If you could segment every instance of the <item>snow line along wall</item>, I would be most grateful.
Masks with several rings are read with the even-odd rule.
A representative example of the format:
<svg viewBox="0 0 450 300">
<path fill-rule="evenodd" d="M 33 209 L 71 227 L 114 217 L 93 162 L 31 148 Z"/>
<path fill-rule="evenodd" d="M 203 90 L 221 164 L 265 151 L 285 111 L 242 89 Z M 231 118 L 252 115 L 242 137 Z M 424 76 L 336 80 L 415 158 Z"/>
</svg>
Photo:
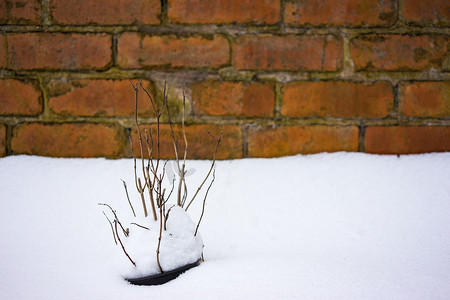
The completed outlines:
<svg viewBox="0 0 450 300">
<path fill-rule="evenodd" d="M 134 94 L 128 79 L 140 79 L 160 103 L 165 80 L 169 90 L 169 100 L 175 124 L 181 121 L 183 89 L 187 97 L 186 128 L 191 158 L 211 158 L 214 144 L 205 130 L 215 134 L 223 130 L 223 142 L 218 155 L 221 159 L 248 157 L 270 157 L 327 151 L 358 151 L 372 153 L 418 153 L 450 150 L 450 1 L 382 0 L 222 0 L 212 1 L 190 0 L 41 0 L 0 0 L 0 155 L 28 154 L 63 157 L 130 157 L 127 133 L 134 136 L 133 123 Z M 142 123 L 151 128 L 154 121 L 150 104 L 142 100 L 140 104 Z M 173 151 L 168 135 L 167 118 L 163 118 L 161 144 L 162 150 Z"/>
</svg>

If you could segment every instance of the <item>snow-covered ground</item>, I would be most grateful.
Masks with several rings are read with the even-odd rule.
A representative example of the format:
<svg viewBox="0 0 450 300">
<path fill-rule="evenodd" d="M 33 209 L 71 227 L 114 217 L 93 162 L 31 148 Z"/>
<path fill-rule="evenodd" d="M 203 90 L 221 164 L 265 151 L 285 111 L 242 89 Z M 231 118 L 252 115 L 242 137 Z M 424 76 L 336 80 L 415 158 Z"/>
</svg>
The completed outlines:
<svg viewBox="0 0 450 300">
<path fill-rule="evenodd" d="M 218 162 L 215 182 L 210 191 L 205 216 L 200 229 L 205 246 L 205 262 L 165 285 L 148 287 L 133 286 L 122 280 L 113 259 L 116 249 L 109 226 L 97 202 L 108 202 L 121 213 L 130 211 L 120 179 L 127 181 L 132 200 L 138 203 L 139 199 L 133 189 L 132 160 L 80 159 L 62 159 L 22 156 L 0 158 L 0 299 L 367 299 L 450 299 L 450 153 L 403 156 L 378 156 L 354 153 L 335 153 L 270 159 L 249 159 Z M 208 161 L 189 161 L 188 167 L 197 170 L 188 181 L 199 182 L 209 166 Z M 201 205 L 199 200 L 191 210 L 192 220 L 197 220 Z"/>
</svg>

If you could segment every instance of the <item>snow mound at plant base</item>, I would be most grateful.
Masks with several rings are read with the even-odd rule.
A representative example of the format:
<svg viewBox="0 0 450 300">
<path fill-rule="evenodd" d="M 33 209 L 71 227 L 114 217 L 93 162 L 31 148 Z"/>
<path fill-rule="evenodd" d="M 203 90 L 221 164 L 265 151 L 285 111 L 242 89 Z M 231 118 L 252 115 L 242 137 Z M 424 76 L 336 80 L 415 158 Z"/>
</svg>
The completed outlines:
<svg viewBox="0 0 450 300">
<path fill-rule="evenodd" d="M 148 218 L 140 217 L 130 219 L 128 223 L 130 232 L 128 237 L 121 236 L 121 239 L 127 252 L 132 260 L 137 264 L 135 268 L 123 252 L 120 243 L 117 247 L 115 262 L 119 269 L 120 274 L 125 278 L 134 278 L 144 276 L 152 275 L 160 273 L 157 262 L 157 250 L 160 227 L 160 221 L 154 221 L 150 215 Z M 162 234 L 159 259 L 163 271 L 169 271 L 197 261 L 201 258 L 203 247 L 203 242 L 200 233 L 194 236 L 196 226 L 184 209 L 175 205 L 170 211 L 166 224 L 166 230 L 163 229 Z M 148 228 L 148 230 L 143 228 L 131 223 L 135 223 Z"/>
</svg>

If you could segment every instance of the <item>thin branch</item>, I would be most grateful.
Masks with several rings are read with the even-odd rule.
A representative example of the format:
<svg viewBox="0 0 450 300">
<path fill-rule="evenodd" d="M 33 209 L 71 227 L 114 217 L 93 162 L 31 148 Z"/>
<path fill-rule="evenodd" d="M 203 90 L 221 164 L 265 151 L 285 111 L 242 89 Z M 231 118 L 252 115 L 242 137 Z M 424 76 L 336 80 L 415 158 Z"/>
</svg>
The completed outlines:
<svg viewBox="0 0 450 300">
<path fill-rule="evenodd" d="M 148 180 L 147 184 L 149 188 L 148 189 L 150 201 L 153 217 L 156 222 L 157 219 L 156 210 L 155 208 L 153 190 L 154 192 L 154 187 L 150 181 L 150 179 L 149 168 L 146 168 L 146 172 L 147 180 Z"/>
<path fill-rule="evenodd" d="M 177 205 L 181 207 L 182 205 L 181 196 L 181 192 L 182 184 L 184 180 L 185 170 L 184 172 L 185 164 L 183 164 L 181 168 L 181 170 L 179 170 L 179 181 L 178 188 L 177 201 Z"/>
<path fill-rule="evenodd" d="M 164 200 L 163 205 L 166 204 L 167 201 L 169 200 L 174 189 L 175 184 L 174 184 L 176 179 L 174 174 L 174 177 L 172 181 L 172 187 L 170 192 L 167 198 Z"/>
<path fill-rule="evenodd" d="M 204 214 L 206 202 L 207 196 L 212 185 L 215 180 L 215 168 L 214 168 L 212 180 L 209 185 L 207 189 L 206 193 L 204 197 L 202 209 L 201 215 L 198 222 L 194 235 L 195 236 L 197 235 L 199 226 Z"/>
<path fill-rule="evenodd" d="M 136 264 L 131 258 L 126 251 L 124 246 L 120 239 L 117 228 L 117 222 L 118 224 L 117 220 L 114 220 L 116 233 L 119 243 L 120 243 L 123 250 L 123 251 L 128 258 L 135 267 L 136 265 Z"/>
<path fill-rule="evenodd" d="M 151 230 L 149 228 L 138 224 L 133 222 L 134 223 L 129 223 L 132 225 L 134 225 L 142 228 L 147 230 Z"/>
<path fill-rule="evenodd" d="M 185 200 L 187 196 L 187 188 L 185 180 L 185 169 L 186 161 L 188 146 L 185 129 L 185 94 L 183 89 L 183 103 L 182 124 L 182 130 L 185 147 L 184 152 L 183 163 L 180 171 L 180 169 L 179 168 L 180 183 L 179 181 L 178 191 L 178 195 L 177 199 L 179 207 L 183 207 Z M 181 188 L 183 184 L 184 186 L 183 200 L 181 197 Z"/>
<path fill-rule="evenodd" d="M 151 95 L 144 86 L 143 86 L 141 81 L 139 81 L 141 87 L 147 95 L 151 102 L 151 104 L 153 108 L 154 111 L 159 113 L 159 109 L 156 108 L 155 103 Z"/>
<path fill-rule="evenodd" d="M 145 130 L 145 136 L 144 136 L 149 154 L 149 158 L 147 168 L 150 168 L 150 164 L 153 170 L 154 169 L 153 162 L 153 139 L 152 135 L 151 130 L 149 131 Z"/>
<path fill-rule="evenodd" d="M 144 212 L 144 216 L 147 217 L 148 215 L 148 214 L 147 210 L 144 196 L 143 191 L 145 190 L 143 190 L 140 178 L 138 178 L 138 190 L 140 194 L 143 207 Z"/>
<path fill-rule="evenodd" d="M 109 223 L 110 224 L 114 239 L 115 244 L 117 245 L 117 241 L 115 235 L 114 229 L 112 223 L 107 216 L 103 210 L 104 217 L 105 216 Z"/>
<path fill-rule="evenodd" d="M 134 174 L 136 189 L 140 190 L 139 189 L 137 181 L 137 174 L 136 159 L 135 152 L 133 144 L 131 137 L 131 135 L 128 135 L 128 137 L 130 144 L 132 152 L 134 164 Z"/>
<path fill-rule="evenodd" d="M 128 201 L 129 204 L 133 213 L 134 217 L 136 217 L 136 215 L 133 207 L 131 203 L 127 189 L 127 186 L 125 181 L 123 180 L 122 180 L 126 194 Z"/>
<path fill-rule="evenodd" d="M 177 165 L 178 171 L 178 173 L 180 177 L 180 181 L 178 190 L 177 201 L 177 205 L 181 206 L 180 198 L 181 198 L 180 194 L 181 190 L 182 174 L 182 169 L 180 166 L 178 154 L 178 147 L 176 138 L 175 138 L 173 126 L 171 120 L 169 108 L 166 102 L 166 109 L 168 117 L 168 121 L 172 139 L 175 155 L 175 160 Z M 183 121 L 183 128 L 184 126 L 184 119 Z"/>
<path fill-rule="evenodd" d="M 160 250 L 160 246 L 162 237 L 163 221 L 163 212 L 162 205 L 159 205 L 160 217 L 160 228 L 158 240 L 158 243 L 156 251 L 157 261 L 158 267 L 161 273 L 164 273 L 160 263 L 160 256 L 159 258 Z"/>
<path fill-rule="evenodd" d="M 184 191 L 181 203 L 181 207 L 184 207 L 185 203 L 186 200 L 188 195 L 187 186 L 185 180 L 185 176 L 184 179 Z M 185 174 L 187 172 L 186 170 Z"/>
<path fill-rule="evenodd" d="M 140 84 L 149 97 L 153 107 L 156 116 L 157 122 L 157 131 L 156 129 L 157 135 L 156 139 L 157 149 L 157 153 L 156 166 L 153 165 L 153 160 L 150 165 L 152 166 L 151 171 L 153 175 L 153 183 L 150 179 L 149 171 L 147 168 L 147 174 L 149 186 L 151 186 L 153 192 L 154 190 L 158 198 L 160 194 L 160 187 L 161 183 L 157 181 L 157 177 L 159 167 L 160 159 L 160 119 L 165 104 L 167 100 L 166 87 L 166 83 L 164 87 L 163 100 L 163 105 L 161 109 L 155 107 L 154 102 L 147 90 Z M 157 211 L 153 210 L 154 206 L 154 199 L 152 192 L 150 196 L 152 203 L 152 207 L 154 219 L 157 220 L 156 212 Z M 153 140 L 151 136 L 150 137 L 152 140 L 152 149 L 153 147 Z M 148 142 L 148 138 L 146 135 L 146 139 Z M 157 189 L 154 189 L 156 185 Z"/>
<path fill-rule="evenodd" d="M 186 104 L 185 98 L 185 94 L 183 89 L 183 104 L 182 121 L 182 127 L 183 135 L 185 146 L 184 156 L 183 161 L 183 165 L 185 165 L 187 154 L 188 144 L 186 136 L 185 127 L 185 102 Z"/>
<path fill-rule="evenodd" d="M 185 210 L 186 212 L 190 206 L 193 202 L 195 198 L 207 180 L 215 165 L 217 152 L 218 150 L 219 145 L 222 139 L 222 131 L 220 134 L 219 138 L 215 138 L 208 130 L 208 134 L 215 139 L 216 139 L 217 142 L 214 154 L 213 161 L 210 168 L 208 173 L 204 180 L 198 188 L 196 192 L 191 200 L 188 204 Z"/>
<path fill-rule="evenodd" d="M 107 204 L 103 203 L 98 203 L 98 205 L 101 205 L 106 206 L 110 209 L 114 216 L 116 221 L 117 221 L 121 228 L 125 236 L 128 236 L 128 230 L 125 230 L 118 218 L 115 210 L 113 210 L 111 206 Z"/>
<path fill-rule="evenodd" d="M 156 222 L 157 218 L 156 211 L 155 207 L 153 193 L 154 187 L 150 179 L 150 171 L 148 170 L 154 171 L 154 167 L 152 159 L 153 147 L 153 139 L 150 130 L 150 135 L 146 129 L 145 131 L 145 136 L 144 136 L 147 148 L 149 155 L 147 167 L 146 167 L 144 176 L 146 179 L 146 184 L 148 187 L 150 201 L 153 217 Z"/>
<path fill-rule="evenodd" d="M 167 213 L 164 218 L 164 230 L 168 230 L 166 228 L 166 225 L 170 212 L 175 205 L 173 205 L 168 209 Z"/>
</svg>

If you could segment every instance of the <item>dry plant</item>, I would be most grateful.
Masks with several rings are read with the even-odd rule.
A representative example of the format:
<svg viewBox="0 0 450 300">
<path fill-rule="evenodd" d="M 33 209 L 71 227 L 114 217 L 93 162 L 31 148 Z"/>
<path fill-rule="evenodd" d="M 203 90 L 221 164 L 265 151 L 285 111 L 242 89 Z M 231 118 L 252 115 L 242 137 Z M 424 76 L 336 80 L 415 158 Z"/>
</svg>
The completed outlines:
<svg viewBox="0 0 450 300">
<path fill-rule="evenodd" d="M 215 179 L 215 165 L 217 152 L 222 139 L 222 132 L 218 138 L 207 132 L 215 141 L 215 148 L 210 169 L 190 200 L 188 202 L 188 188 L 186 182 L 186 161 L 188 149 L 185 127 L 185 115 L 186 99 L 183 91 L 183 106 L 181 126 L 184 148 L 184 152 L 181 160 L 178 154 L 178 144 L 172 124 L 168 103 L 168 95 L 166 83 L 164 87 L 162 105 L 159 107 L 149 92 L 142 84 L 141 80 L 135 83 L 130 82 L 135 92 L 135 102 L 134 119 L 139 143 L 140 157 L 137 159 L 131 135 L 128 135 L 133 156 L 134 176 L 135 187 L 139 193 L 143 212 L 145 217 L 149 217 L 147 203 L 151 209 L 151 217 L 155 221 L 159 221 L 159 234 L 156 252 L 156 259 L 160 273 L 164 272 L 160 263 L 160 245 L 170 212 L 174 205 L 166 209 L 166 205 L 175 187 L 175 177 L 172 181 L 171 191 L 166 193 L 166 189 L 163 186 L 163 181 L 166 174 L 166 168 L 168 161 L 162 163 L 160 154 L 161 118 L 164 110 L 167 114 L 169 127 L 174 149 L 178 180 L 176 205 L 183 208 L 187 211 L 192 204 L 212 173 L 212 177 L 203 200 L 202 210 L 194 234 L 196 236 L 204 214 L 206 200 L 209 191 Z M 144 92 L 152 106 L 156 120 L 156 138 L 151 130 L 141 130 L 138 120 L 138 101 L 140 89 Z M 98 203 L 108 207 L 114 217 L 112 221 L 104 213 L 111 227 L 115 243 L 119 242 L 124 253 L 133 265 L 137 265 L 127 252 L 119 236 L 129 237 L 129 229 L 123 227 L 114 209 L 107 204 Z M 125 181 L 123 181 L 124 187 L 129 205 L 135 218 L 136 213 L 130 199 Z M 149 228 L 134 222 L 130 224 L 145 230 Z M 140 159 L 140 177 L 138 173 L 137 160 Z M 149 156 L 145 160 L 145 154 Z"/>
</svg>

